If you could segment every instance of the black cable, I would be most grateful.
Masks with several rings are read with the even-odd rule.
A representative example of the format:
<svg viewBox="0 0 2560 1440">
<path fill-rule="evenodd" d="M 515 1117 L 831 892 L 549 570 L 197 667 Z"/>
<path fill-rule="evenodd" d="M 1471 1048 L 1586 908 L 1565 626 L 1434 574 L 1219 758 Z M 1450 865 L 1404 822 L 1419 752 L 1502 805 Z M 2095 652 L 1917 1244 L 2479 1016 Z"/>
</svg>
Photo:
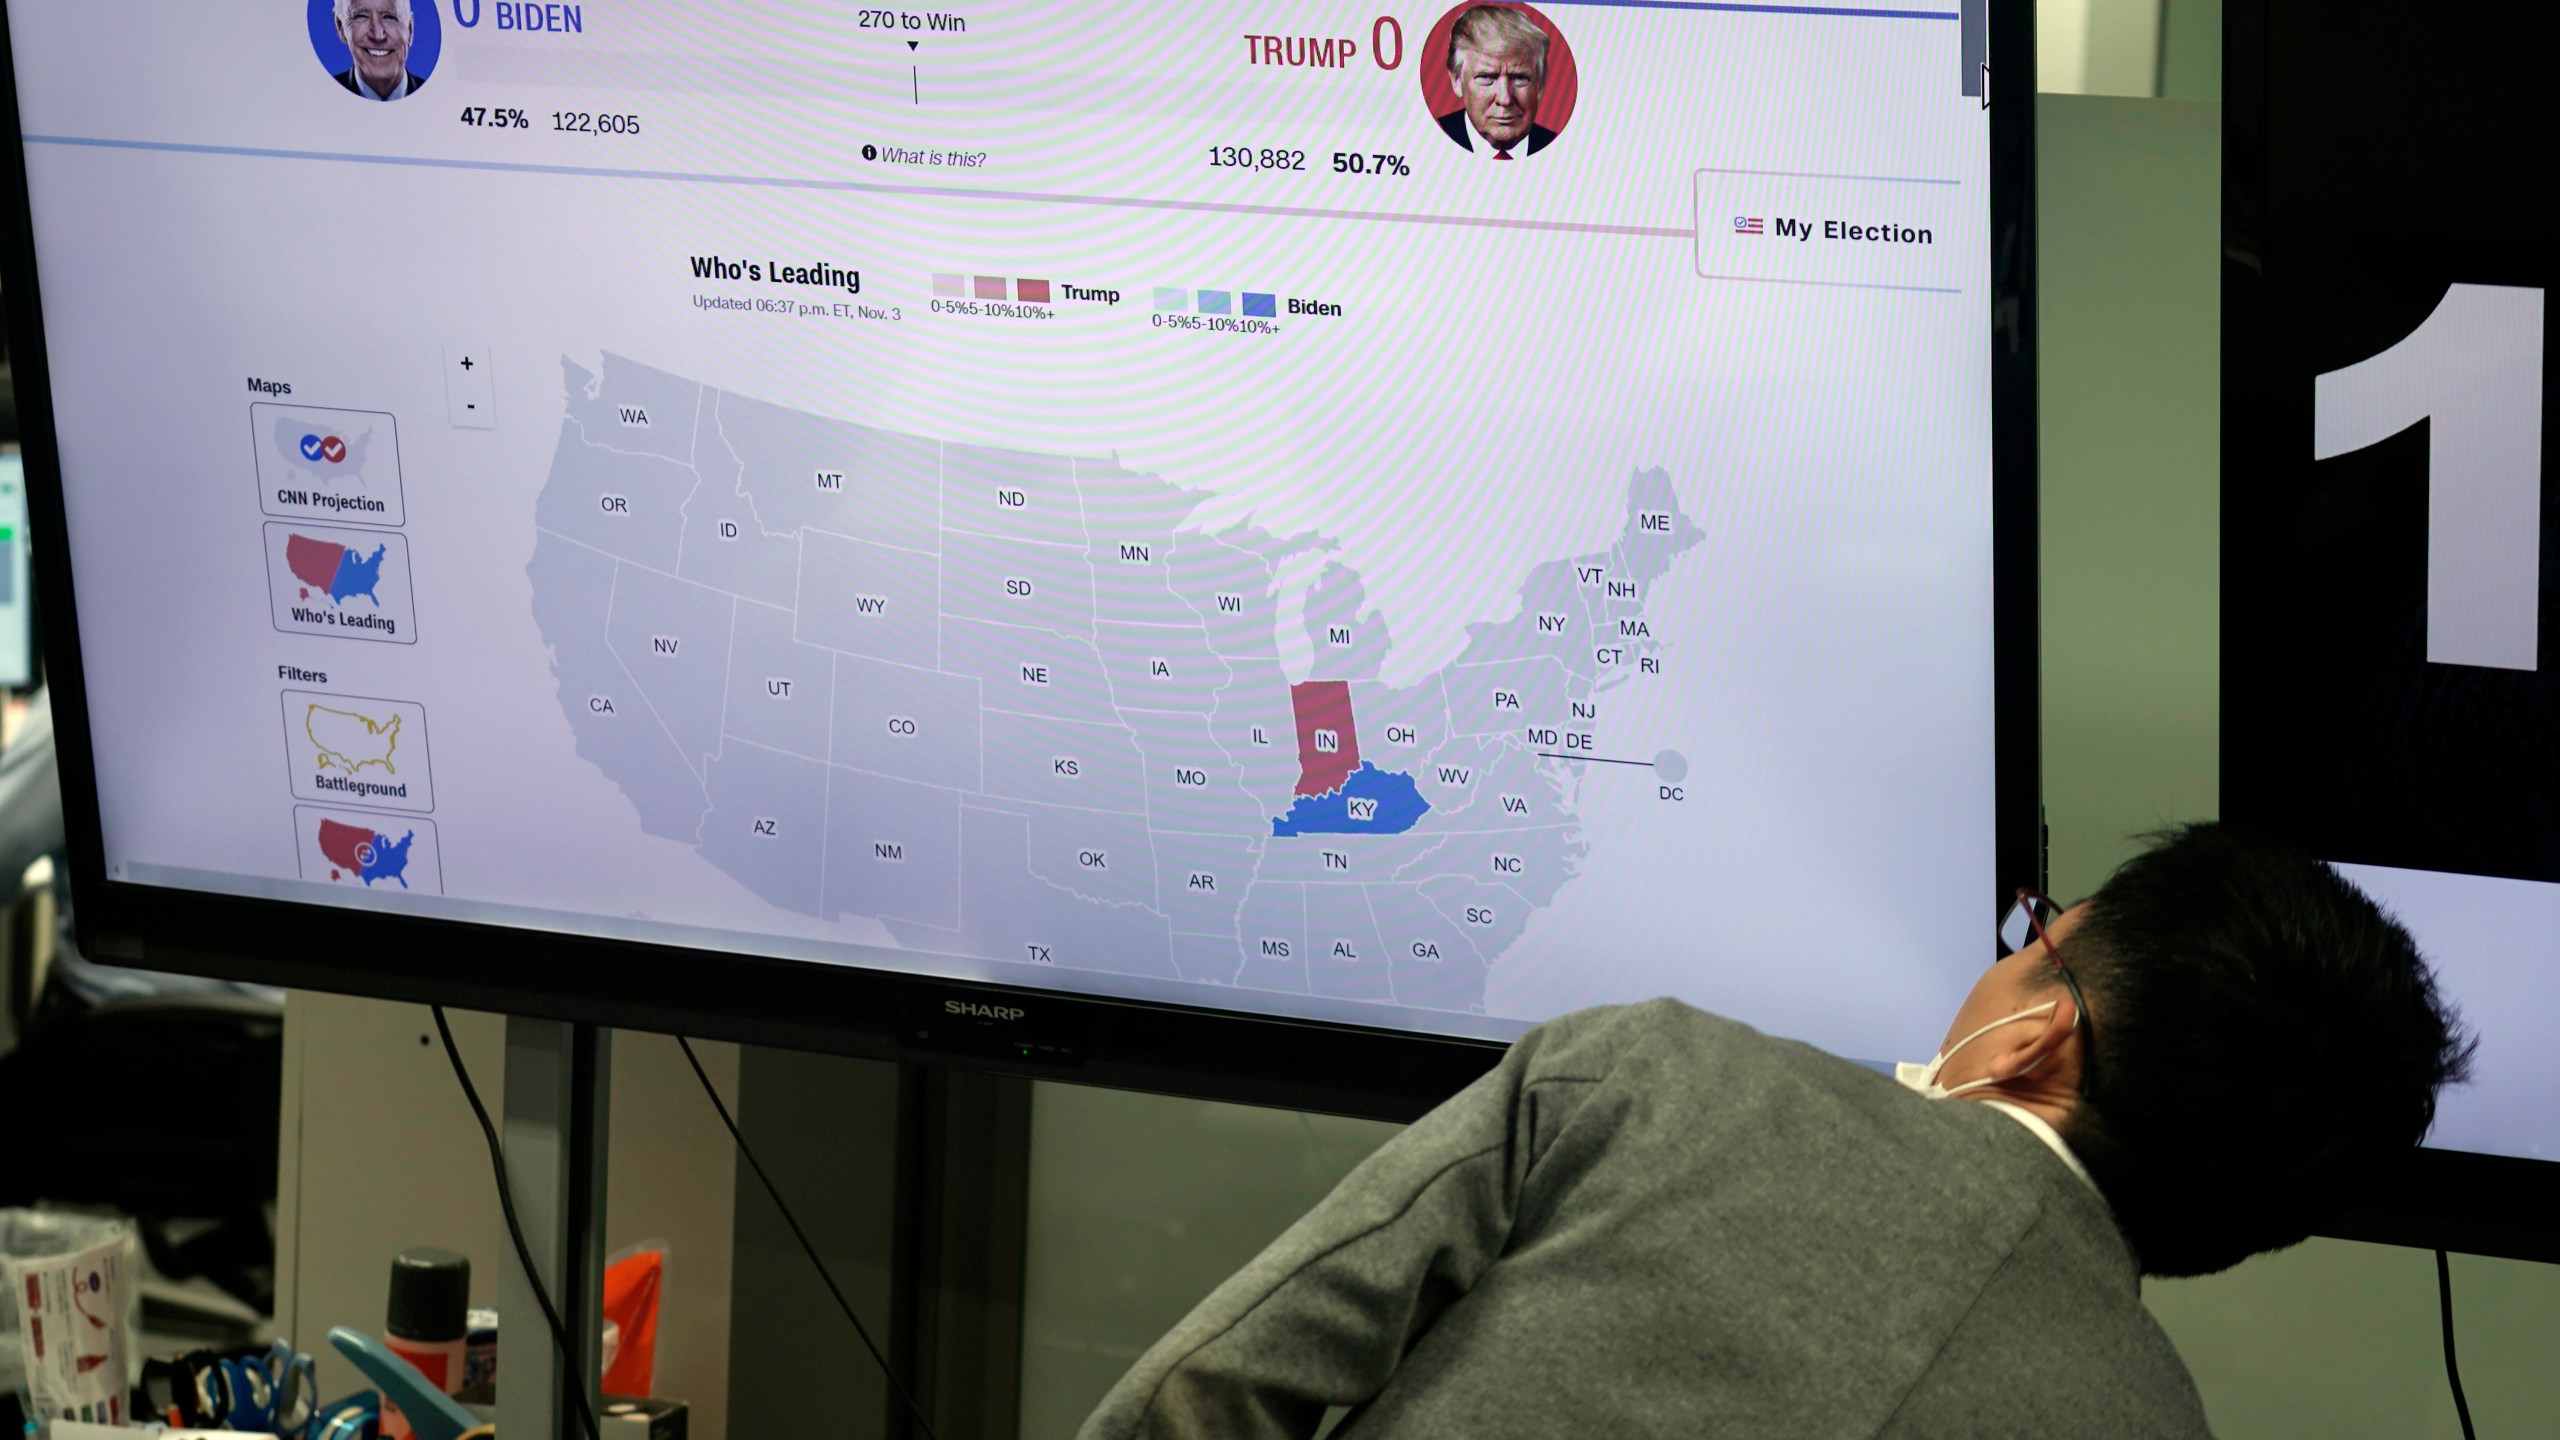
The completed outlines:
<svg viewBox="0 0 2560 1440">
<path fill-rule="evenodd" d="M 503 1215 L 518 1258 L 560 1354 L 565 1370 L 565 1383 L 589 1440 L 600 1440 L 599 1426 L 588 1397 L 584 1367 L 577 1362 L 561 1319 L 540 1278 L 516 1213 L 500 1137 L 468 1073 L 440 1004 L 430 1008 L 448 1058 L 487 1141 Z"/>
<path fill-rule="evenodd" d="M 2440 1248 L 2435 1251 L 2439 1292 L 2444 1354 L 2449 1383 L 2465 1440 L 2476 1440 L 2473 1424 L 2459 1373 L 2455 1342 L 2454 1319 L 2448 1253 Z"/>
<path fill-rule="evenodd" d="M 843 1313 L 893 1389 L 899 1395 L 927 1440 L 938 1440 L 922 1409 L 875 1343 L 764 1168 L 748 1146 L 732 1116 L 685 1037 L 677 1036 L 680 1047 L 741 1155 L 748 1162 Z"/>
</svg>

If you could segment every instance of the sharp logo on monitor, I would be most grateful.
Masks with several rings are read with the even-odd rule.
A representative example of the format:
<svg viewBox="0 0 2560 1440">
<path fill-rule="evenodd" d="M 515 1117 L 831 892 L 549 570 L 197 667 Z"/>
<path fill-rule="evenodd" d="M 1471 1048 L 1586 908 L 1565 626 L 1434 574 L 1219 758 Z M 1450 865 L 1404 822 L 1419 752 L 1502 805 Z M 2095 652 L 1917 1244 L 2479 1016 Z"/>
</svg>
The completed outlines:
<svg viewBox="0 0 2560 1440">
<path fill-rule="evenodd" d="M 987 1020 L 1018 1021 L 1027 1017 L 1027 1010 L 1019 1008 L 977 1003 L 958 999 L 948 999 L 942 1004 L 945 1012 L 954 1015 Z"/>
</svg>

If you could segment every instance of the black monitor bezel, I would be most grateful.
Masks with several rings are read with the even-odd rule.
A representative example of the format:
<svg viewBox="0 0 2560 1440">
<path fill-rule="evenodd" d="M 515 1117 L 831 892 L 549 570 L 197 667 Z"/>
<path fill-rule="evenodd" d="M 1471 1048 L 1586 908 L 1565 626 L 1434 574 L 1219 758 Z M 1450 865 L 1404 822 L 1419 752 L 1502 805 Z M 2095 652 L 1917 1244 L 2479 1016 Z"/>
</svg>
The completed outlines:
<svg viewBox="0 0 2560 1440">
<path fill-rule="evenodd" d="M 2227 822 L 2280 834 L 2288 829 L 2283 796 L 2269 793 L 2252 758 L 2266 739 L 2247 723 L 2269 677 L 2253 662 L 2266 639 L 2249 621 L 2271 580 L 2256 543 L 2232 544 L 2229 538 L 2280 535 L 2280 498 L 2229 479 L 2282 472 L 2270 464 L 2279 437 L 2247 417 L 2278 415 L 2264 343 L 2267 305 L 2256 220 L 2265 213 L 2269 0 L 2234 0 L 2224 11 L 2221 400 L 2222 654 L 2220 684 L 2221 809 Z M 2560 1261 L 2560 1163 L 2427 1147 L 2372 1182 L 2357 1208 L 2321 1231 L 2331 1237 L 2548 1262 Z"/>
<path fill-rule="evenodd" d="M 705 996 L 701 950 L 540 934 L 492 926 L 171 890 L 111 880 L 105 870 L 41 302 L 7 7 L 0 3 L 0 253 L 38 552 L 39 603 L 56 724 L 79 944 L 101 961 L 270 984 L 867 1057 L 951 1064 L 1042 1078 L 1393 1119 L 1411 1119 L 1492 1066 L 1500 1043 L 1085 996 L 738 954 L 721 959 L 721 994 Z M 1997 892 L 1983 896 L 1986 929 L 2009 884 L 2043 881 L 2037 679 L 2035 232 L 2033 222 L 2033 41 L 2031 0 L 1967 0 L 1986 5 L 1990 55 L 2015 59 L 1989 68 L 1992 304 L 1984 319 L 1992 345 L 1996 777 Z M 928 1032 L 918 1018 L 947 996 L 1028 1012 L 1024 1026 L 995 1036 Z M 343 950 L 347 924 L 365 922 L 368 965 L 321 965 L 295 957 Z"/>
</svg>

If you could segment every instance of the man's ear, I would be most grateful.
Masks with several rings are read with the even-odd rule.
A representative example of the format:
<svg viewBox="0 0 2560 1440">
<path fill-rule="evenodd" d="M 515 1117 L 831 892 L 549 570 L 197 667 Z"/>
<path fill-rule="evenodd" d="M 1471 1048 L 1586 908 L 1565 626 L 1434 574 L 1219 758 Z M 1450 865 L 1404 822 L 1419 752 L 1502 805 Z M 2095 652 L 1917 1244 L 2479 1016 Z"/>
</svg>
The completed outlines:
<svg viewBox="0 0 2560 1440">
<path fill-rule="evenodd" d="M 1986 1074 L 2004 1082 L 2042 1071 L 2054 1063 L 2052 1058 L 2074 1037 L 2078 1020 L 2077 1007 L 2067 988 L 2056 985 L 2049 993 L 2056 1007 L 2035 1026 L 2013 1025 L 2003 1034 L 1995 1032 L 2001 1043 L 1989 1060 Z"/>
</svg>

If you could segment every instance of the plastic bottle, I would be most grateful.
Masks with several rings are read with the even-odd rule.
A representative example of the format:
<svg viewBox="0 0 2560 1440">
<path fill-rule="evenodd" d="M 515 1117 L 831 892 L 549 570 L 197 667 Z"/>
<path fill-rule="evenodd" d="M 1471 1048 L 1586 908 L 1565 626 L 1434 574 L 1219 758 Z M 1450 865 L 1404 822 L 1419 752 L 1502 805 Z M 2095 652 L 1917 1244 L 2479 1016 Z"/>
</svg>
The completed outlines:
<svg viewBox="0 0 2560 1440">
<path fill-rule="evenodd" d="M 401 1252 L 393 1262 L 384 1341 L 388 1347 L 418 1369 L 425 1378 L 447 1394 L 459 1394 L 464 1382 L 470 1269 L 468 1258 L 450 1250 L 422 1248 Z M 383 1407 L 381 1433 L 385 1440 L 409 1440 L 412 1428 L 387 1397 Z"/>
</svg>

